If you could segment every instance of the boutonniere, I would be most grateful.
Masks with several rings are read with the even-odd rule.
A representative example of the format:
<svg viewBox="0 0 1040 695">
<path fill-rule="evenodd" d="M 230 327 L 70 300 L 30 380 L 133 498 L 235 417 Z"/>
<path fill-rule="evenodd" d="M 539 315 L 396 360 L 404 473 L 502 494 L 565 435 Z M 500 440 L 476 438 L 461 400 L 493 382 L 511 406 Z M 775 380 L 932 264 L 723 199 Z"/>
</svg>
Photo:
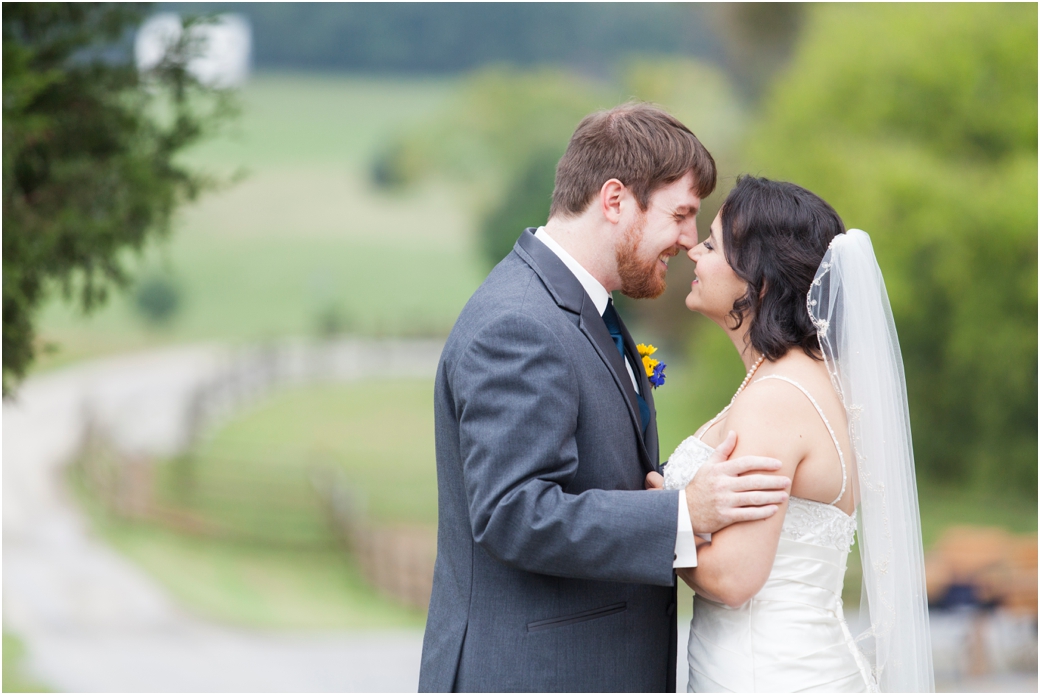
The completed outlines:
<svg viewBox="0 0 1040 695">
<path fill-rule="evenodd" d="M 657 352 L 657 348 L 652 345 L 642 344 L 638 344 L 637 349 L 642 360 L 646 375 L 652 386 L 655 389 L 665 383 L 665 376 L 664 371 L 667 365 L 654 358 L 651 356 Z"/>
</svg>

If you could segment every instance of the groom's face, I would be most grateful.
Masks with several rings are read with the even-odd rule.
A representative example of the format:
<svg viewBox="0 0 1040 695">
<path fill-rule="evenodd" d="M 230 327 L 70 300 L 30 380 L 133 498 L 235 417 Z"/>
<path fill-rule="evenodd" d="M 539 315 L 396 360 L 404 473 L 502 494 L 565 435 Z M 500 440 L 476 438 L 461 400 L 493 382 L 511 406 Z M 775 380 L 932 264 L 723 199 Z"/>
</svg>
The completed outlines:
<svg viewBox="0 0 1040 695">
<path fill-rule="evenodd" d="M 696 218 L 702 202 L 694 189 L 694 180 L 692 170 L 682 178 L 655 191 L 651 196 L 647 210 L 639 212 L 629 224 L 616 248 L 616 257 L 622 293 L 633 298 L 656 298 L 664 292 L 669 259 L 697 244 Z"/>
</svg>

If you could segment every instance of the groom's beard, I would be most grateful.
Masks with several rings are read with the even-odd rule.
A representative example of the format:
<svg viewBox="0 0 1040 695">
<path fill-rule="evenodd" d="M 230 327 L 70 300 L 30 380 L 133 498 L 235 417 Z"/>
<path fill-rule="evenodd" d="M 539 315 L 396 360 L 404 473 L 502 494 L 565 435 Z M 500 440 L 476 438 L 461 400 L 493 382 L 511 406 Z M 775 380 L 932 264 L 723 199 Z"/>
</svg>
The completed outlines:
<svg viewBox="0 0 1040 695">
<path fill-rule="evenodd" d="M 621 293 L 635 299 L 651 299 L 659 297 L 666 289 L 666 271 L 658 265 L 659 255 L 645 259 L 640 256 L 640 247 L 646 222 L 644 216 L 627 231 L 616 251 L 616 259 L 619 276 L 621 280 Z M 677 247 L 668 252 L 668 255 L 676 255 L 679 251 Z"/>
</svg>

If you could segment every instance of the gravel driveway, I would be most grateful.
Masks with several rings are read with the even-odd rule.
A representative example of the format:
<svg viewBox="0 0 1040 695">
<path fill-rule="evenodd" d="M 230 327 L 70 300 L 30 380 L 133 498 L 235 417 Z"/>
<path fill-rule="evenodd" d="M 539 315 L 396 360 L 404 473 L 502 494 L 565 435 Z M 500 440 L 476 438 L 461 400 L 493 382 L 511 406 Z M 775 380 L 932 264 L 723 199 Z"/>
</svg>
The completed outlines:
<svg viewBox="0 0 1040 695">
<path fill-rule="evenodd" d="M 246 631 L 203 622 L 181 611 L 154 581 L 95 537 L 61 485 L 61 470 L 78 451 L 89 413 L 123 449 L 172 454 L 185 444 L 185 411 L 199 384 L 226 369 L 231 353 L 219 347 L 189 347 L 98 361 L 26 380 L 13 400 L 3 403 L 3 624 L 26 643 L 28 672 L 46 686 L 63 691 L 415 691 L 422 637 L 421 631 L 295 633 Z M 431 373 L 439 348 L 427 345 L 419 350 L 414 370 Z"/>
</svg>

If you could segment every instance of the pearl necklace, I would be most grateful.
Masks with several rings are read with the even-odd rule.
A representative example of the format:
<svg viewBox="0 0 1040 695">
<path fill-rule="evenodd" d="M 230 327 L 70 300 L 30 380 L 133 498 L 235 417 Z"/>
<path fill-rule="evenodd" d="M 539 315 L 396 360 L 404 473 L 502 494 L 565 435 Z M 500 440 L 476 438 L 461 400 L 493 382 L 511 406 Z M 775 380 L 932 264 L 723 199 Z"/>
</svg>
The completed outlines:
<svg viewBox="0 0 1040 695">
<path fill-rule="evenodd" d="M 734 402 L 736 398 L 746 387 L 765 359 L 765 355 L 761 355 L 758 359 L 747 373 L 746 376 L 739 386 L 731 400 L 730 405 Z"/>
<path fill-rule="evenodd" d="M 765 355 L 761 355 L 753 365 L 731 399 L 730 403 L 704 426 L 701 431 L 701 436 L 709 431 L 714 424 L 730 409 L 739 394 L 745 389 L 765 359 Z"/>
</svg>

